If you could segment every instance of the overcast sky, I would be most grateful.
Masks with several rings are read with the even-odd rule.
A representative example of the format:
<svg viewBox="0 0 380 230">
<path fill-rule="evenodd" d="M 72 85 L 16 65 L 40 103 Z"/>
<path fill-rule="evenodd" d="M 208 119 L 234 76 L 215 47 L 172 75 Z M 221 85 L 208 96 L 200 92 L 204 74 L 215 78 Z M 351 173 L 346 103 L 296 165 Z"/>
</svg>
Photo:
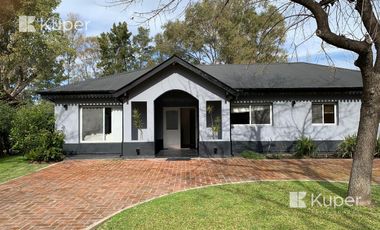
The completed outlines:
<svg viewBox="0 0 380 230">
<path fill-rule="evenodd" d="M 99 35 L 100 33 L 109 31 L 113 23 L 125 21 L 129 24 L 129 30 L 133 33 L 137 32 L 137 27 L 142 26 L 150 28 L 151 36 L 161 32 L 161 26 L 169 20 L 174 20 L 178 18 L 182 18 L 183 12 L 184 4 L 174 13 L 162 15 L 147 23 L 142 24 L 136 16 L 135 12 L 145 12 L 155 8 L 158 1 L 154 0 L 144 0 L 137 4 L 126 8 L 123 6 L 112 6 L 105 0 L 62 0 L 61 4 L 56 11 L 60 13 L 61 17 L 65 18 L 69 12 L 79 14 L 83 21 L 89 21 L 88 26 L 87 35 Z M 326 56 L 321 47 L 321 42 L 319 38 L 315 37 L 307 41 L 297 48 L 297 52 L 292 48 L 292 44 L 297 43 L 302 43 L 305 39 L 301 34 L 290 33 L 284 47 L 289 54 L 289 61 L 303 61 L 320 64 L 333 65 L 337 67 L 356 69 L 353 63 L 356 56 L 349 52 L 332 47 L 327 47 L 327 52 L 333 63 Z M 310 29 L 315 30 L 315 26 L 310 26 Z"/>
</svg>

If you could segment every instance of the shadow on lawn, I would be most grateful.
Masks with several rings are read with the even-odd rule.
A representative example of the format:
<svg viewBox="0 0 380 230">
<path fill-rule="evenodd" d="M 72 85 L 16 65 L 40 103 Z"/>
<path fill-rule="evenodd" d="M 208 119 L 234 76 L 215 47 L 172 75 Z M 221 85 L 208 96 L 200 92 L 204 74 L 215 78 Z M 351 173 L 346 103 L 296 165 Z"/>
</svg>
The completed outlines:
<svg viewBox="0 0 380 230">
<path fill-rule="evenodd" d="M 374 219 L 378 218 L 375 216 L 376 210 L 374 212 L 367 208 L 353 207 L 342 207 L 338 208 L 328 207 L 289 208 L 289 192 L 300 191 L 304 191 L 317 194 L 320 193 L 326 194 L 326 190 L 331 195 L 337 195 L 345 198 L 346 185 L 343 183 L 317 182 L 308 182 L 297 181 L 293 182 L 263 182 L 251 183 L 247 186 L 257 186 L 265 191 L 271 191 L 269 194 L 262 191 L 253 189 L 253 191 L 241 185 L 232 185 L 218 186 L 217 189 L 219 189 L 225 193 L 230 193 L 232 197 L 237 195 L 245 202 L 243 203 L 250 202 L 255 204 L 267 204 L 263 209 L 269 208 L 268 215 L 286 215 L 290 218 L 297 218 L 305 226 L 297 226 L 301 228 L 306 227 L 318 227 L 320 223 L 319 221 L 332 223 L 344 228 L 351 229 L 371 229 L 375 228 L 364 222 L 361 218 L 363 216 L 372 216 L 367 219 Z M 318 192 L 319 187 L 314 185 L 316 183 L 323 188 Z M 294 183 L 296 186 L 287 186 L 288 183 Z M 334 215 L 340 215 L 340 219 L 335 218 Z M 272 213 L 273 206 L 275 211 Z M 346 212 L 342 210 L 346 208 Z M 322 209 L 331 209 L 329 210 L 324 210 Z M 280 226 L 281 222 L 277 225 Z"/>
</svg>

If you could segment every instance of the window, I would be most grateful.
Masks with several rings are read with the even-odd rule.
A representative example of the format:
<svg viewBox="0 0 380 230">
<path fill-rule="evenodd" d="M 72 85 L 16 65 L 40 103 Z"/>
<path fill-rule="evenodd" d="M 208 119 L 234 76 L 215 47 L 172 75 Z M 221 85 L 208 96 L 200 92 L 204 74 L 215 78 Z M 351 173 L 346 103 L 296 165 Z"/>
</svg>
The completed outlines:
<svg viewBox="0 0 380 230">
<path fill-rule="evenodd" d="M 82 141 L 100 141 L 104 140 L 103 129 L 103 108 L 94 107 L 92 108 L 82 108 Z"/>
<path fill-rule="evenodd" d="M 217 122 L 219 119 L 219 124 L 221 120 L 221 101 L 208 101 L 206 102 L 207 118 L 207 127 L 212 127 L 213 123 Z"/>
<path fill-rule="evenodd" d="M 254 104 L 252 105 L 234 105 L 232 106 L 231 115 L 231 123 L 234 124 L 271 124 L 271 105 L 269 104 Z"/>
<path fill-rule="evenodd" d="M 335 104 L 327 104 L 317 103 L 313 103 L 312 106 L 312 123 L 315 124 L 335 124 Z"/>
<path fill-rule="evenodd" d="M 231 123 L 234 124 L 250 124 L 250 106 L 233 106 L 232 108 L 231 119 Z"/>
<path fill-rule="evenodd" d="M 146 129 L 147 127 L 147 103 L 145 102 L 132 102 L 131 105 L 132 111 L 131 109 L 132 134 L 132 140 L 138 140 L 139 135 L 138 130 L 141 129 Z M 140 125 L 140 127 L 136 127 L 136 123 Z M 135 116 L 134 114 L 135 111 Z"/>
<path fill-rule="evenodd" d="M 81 107 L 81 141 L 94 142 L 105 142 L 103 141 L 112 142 L 116 142 L 121 141 L 121 134 L 122 112 L 122 108 L 100 107 Z"/>
<path fill-rule="evenodd" d="M 271 124 L 270 115 L 271 117 L 270 106 L 270 105 L 251 105 L 251 124 Z"/>
<path fill-rule="evenodd" d="M 169 130 L 178 130 L 178 111 L 172 110 L 174 111 L 171 110 L 167 111 L 166 112 L 166 129 Z"/>
<path fill-rule="evenodd" d="M 213 137 L 214 135 L 217 139 L 221 139 L 222 137 L 222 120 L 221 101 L 206 101 L 206 116 L 207 120 L 206 122 L 207 127 L 212 128 L 213 132 Z"/>
</svg>

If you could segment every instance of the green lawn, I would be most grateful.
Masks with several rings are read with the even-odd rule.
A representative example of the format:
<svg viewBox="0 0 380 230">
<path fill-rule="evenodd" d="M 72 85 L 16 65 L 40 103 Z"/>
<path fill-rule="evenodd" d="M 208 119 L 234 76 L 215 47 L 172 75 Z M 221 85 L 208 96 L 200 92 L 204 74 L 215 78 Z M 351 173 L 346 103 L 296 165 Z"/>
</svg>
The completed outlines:
<svg viewBox="0 0 380 230">
<path fill-rule="evenodd" d="M 30 163 L 22 156 L 8 156 L 10 157 L 6 157 L 0 158 L 0 183 L 4 182 L 17 177 L 25 175 L 42 168 L 47 166 L 49 164 L 43 163 L 39 164 L 35 163 Z"/>
<path fill-rule="evenodd" d="M 113 217 L 102 225 L 98 229 L 321 229 L 380 229 L 380 186 L 373 186 L 373 191 L 375 204 L 373 208 L 343 207 L 338 208 L 328 207 L 309 207 L 310 202 L 306 202 L 309 208 L 301 209 L 289 208 L 289 191 L 306 191 L 307 195 L 305 199 L 310 201 L 311 193 L 317 194 L 321 193 L 325 196 L 334 195 L 345 196 L 347 184 L 322 182 L 258 182 L 252 183 L 217 186 L 177 193 L 154 200 L 127 210 Z"/>
</svg>

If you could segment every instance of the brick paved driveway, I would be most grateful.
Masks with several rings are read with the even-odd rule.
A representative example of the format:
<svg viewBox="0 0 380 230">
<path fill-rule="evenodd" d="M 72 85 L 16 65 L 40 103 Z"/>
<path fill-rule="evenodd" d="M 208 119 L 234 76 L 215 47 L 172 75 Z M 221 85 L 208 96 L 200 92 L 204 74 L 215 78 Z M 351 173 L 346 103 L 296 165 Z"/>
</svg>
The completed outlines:
<svg viewBox="0 0 380 230">
<path fill-rule="evenodd" d="M 270 160 L 252 161 L 237 158 L 233 159 L 203 159 L 187 161 L 141 160 L 97 160 L 65 161 L 43 170 L 7 183 L 0 185 L 0 228 L 7 229 L 31 228 L 38 229 L 75 229 L 84 228 L 100 220 L 121 209 L 154 197 L 188 188 L 212 184 L 257 180 L 307 179 L 328 180 L 347 180 L 351 163 L 349 160 Z M 374 181 L 380 184 L 380 160 L 376 160 L 374 166 Z"/>
</svg>

